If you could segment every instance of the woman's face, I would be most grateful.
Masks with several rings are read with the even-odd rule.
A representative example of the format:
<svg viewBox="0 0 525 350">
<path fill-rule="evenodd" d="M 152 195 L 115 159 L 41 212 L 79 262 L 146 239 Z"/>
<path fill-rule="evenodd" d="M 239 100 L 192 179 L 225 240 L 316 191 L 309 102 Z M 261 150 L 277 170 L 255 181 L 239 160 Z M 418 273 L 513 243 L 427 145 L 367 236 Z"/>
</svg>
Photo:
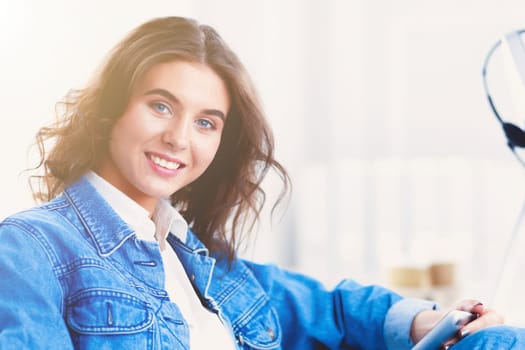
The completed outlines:
<svg viewBox="0 0 525 350">
<path fill-rule="evenodd" d="M 97 171 L 100 175 L 149 211 L 152 212 L 159 198 L 169 196 L 195 180 L 202 175 L 212 161 L 218 149 L 225 122 L 230 106 L 230 99 L 225 83 L 212 69 L 203 64 L 180 61 L 156 64 L 136 83 L 125 111 L 112 129 L 108 156 Z"/>
</svg>

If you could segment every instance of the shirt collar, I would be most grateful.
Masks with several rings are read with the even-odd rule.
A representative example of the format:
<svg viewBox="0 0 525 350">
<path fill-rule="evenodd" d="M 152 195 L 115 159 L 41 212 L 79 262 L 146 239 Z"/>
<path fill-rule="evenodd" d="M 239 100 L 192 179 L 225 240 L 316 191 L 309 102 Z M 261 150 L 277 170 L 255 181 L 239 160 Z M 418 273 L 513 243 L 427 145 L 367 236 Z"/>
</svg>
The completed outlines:
<svg viewBox="0 0 525 350">
<path fill-rule="evenodd" d="M 188 225 L 186 221 L 178 211 L 173 207 L 168 199 L 161 199 L 158 204 L 152 217 L 153 220 L 156 224 L 156 229 L 155 236 L 165 241 L 168 234 L 170 232 L 183 242 L 185 243 L 188 229 Z"/>
<path fill-rule="evenodd" d="M 158 241 L 162 250 L 164 249 L 167 235 L 170 231 L 185 243 L 188 227 L 187 223 L 180 213 L 171 205 L 168 199 L 161 199 L 151 217 L 149 212 L 137 203 L 93 171 L 89 171 L 85 176 L 105 201 L 107 201 L 113 209 L 135 232 L 139 239 L 149 241 Z"/>
</svg>

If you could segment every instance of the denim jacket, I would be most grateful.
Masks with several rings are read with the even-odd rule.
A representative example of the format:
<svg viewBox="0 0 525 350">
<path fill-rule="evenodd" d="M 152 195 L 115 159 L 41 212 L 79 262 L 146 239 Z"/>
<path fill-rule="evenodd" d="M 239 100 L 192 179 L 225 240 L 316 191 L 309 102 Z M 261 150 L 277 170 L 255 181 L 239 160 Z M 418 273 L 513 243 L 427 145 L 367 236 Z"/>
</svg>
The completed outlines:
<svg viewBox="0 0 525 350">
<path fill-rule="evenodd" d="M 171 302 L 164 288 L 164 269 L 157 243 L 139 240 L 134 233 L 97 193 L 87 180 L 82 179 L 65 190 L 63 195 L 46 204 L 11 216 L 0 223 L 0 349 L 189 349 L 189 329 L 177 305 Z M 308 277 L 280 269 L 273 265 L 262 265 L 239 259 L 234 260 L 230 267 L 225 259 L 211 256 L 206 248 L 190 230 L 184 243 L 169 233 L 168 241 L 182 263 L 204 305 L 217 314 L 230 329 L 239 349 L 392 349 L 392 339 L 397 337 L 409 348 L 408 334 L 388 334 L 387 325 L 390 312 L 402 298 L 389 290 L 374 286 L 362 286 L 350 280 L 343 281 L 332 290 L 327 290 L 318 282 Z M 406 333 L 414 313 L 428 306 L 421 303 L 410 309 L 405 325 L 394 330 Z"/>
</svg>

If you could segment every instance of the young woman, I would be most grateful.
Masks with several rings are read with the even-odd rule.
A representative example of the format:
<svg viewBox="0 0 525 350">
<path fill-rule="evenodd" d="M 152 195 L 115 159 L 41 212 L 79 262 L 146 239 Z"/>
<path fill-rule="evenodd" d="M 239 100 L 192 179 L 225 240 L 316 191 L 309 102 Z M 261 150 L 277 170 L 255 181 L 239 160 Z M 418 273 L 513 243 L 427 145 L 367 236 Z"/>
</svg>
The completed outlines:
<svg viewBox="0 0 525 350">
<path fill-rule="evenodd" d="M 172 17 L 152 20 L 138 27 L 112 51 L 107 61 L 87 87 L 69 95 L 63 103 L 63 113 L 57 124 L 40 130 L 37 139 L 41 153 L 43 175 L 37 178 L 36 198 L 46 203 L 8 218 L 0 224 L 0 346 L 5 349 L 323 349 L 410 349 L 444 313 L 429 302 L 404 298 L 380 286 L 362 286 L 348 279 L 329 291 L 313 279 L 268 265 L 260 265 L 237 258 L 238 243 L 257 219 L 265 197 L 260 185 L 267 171 L 273 169 L 282 177 L 284 193 L 289 186 L 286 172 L 273 156 L 273 139 L 251 82 L 241 63 L 213 29 L 190 19 Z M 505 326 L 485 328 L 502 322 L 499 314 L 475 301 L 463 301 L 457 308 L 477 313 L 480 317 L 463 328 L 457 349 L 490 348 L 507 349 L 525 346 L 523 331 Z M 448 346 L 459 338 L 448 340 Z"/>
</svg>

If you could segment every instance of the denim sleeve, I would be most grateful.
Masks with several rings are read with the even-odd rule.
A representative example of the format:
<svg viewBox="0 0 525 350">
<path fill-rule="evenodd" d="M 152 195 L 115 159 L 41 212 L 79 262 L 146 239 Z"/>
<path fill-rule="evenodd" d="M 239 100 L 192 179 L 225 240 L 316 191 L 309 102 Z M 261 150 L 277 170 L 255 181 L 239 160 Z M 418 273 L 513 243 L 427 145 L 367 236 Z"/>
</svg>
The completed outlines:
<svg viewBox="0 0 525 350">
<path fill-rule="evenodd" d="M 36 230 L 29 228 L 6 223 L 0 225 L 0 349 L 73 349 L 69 334 L 62 316 L 62 292 L 46 251 L 39 240 L 35 238 Z"/>
<path fill-rule="evenodd" d="M 408 299 L 403 299 L 396 303 L 389 309 L 385 319 L 384 332 L 385 341 L 389 350 L 400 350 L 411 349 L 414 345 L 410 337 L 411 324 L 413 319 L 420 311 L 427 310 L 437 309 L 437 305 L 433 302 L 424 300 L 407 298 Z"/>
<path fill-rule="evenodd" d="M 409 328 L 402 328 L 412 321 L 413 313 L 402 314 L 404 307 L 400 304 L 404 299 L 399 295 L 385 288 L 373 285 L 365 286 L 350 280 L 344 280 L 331 290 L 326 289 L 321 283 L 307 276 L 284 270 L 272 265 L 260 265 L 246 262 L 269 297 L 272 305 L 277 312 L 282 329 L 284 349 L 296 350 L 323 349 L 360 349 L 391 350 L 390 345 L 391 341 L 386 339 L 385 335 L 390 336 L 390 329 L 399 332 L 406 332 L 405 336 L 409 338 Z M 397 317 L 402 318 L 409 317 L 401 326 L 395 326 Z M 399 313 L 392 308 L 399 303 Z"/>
</svg>

